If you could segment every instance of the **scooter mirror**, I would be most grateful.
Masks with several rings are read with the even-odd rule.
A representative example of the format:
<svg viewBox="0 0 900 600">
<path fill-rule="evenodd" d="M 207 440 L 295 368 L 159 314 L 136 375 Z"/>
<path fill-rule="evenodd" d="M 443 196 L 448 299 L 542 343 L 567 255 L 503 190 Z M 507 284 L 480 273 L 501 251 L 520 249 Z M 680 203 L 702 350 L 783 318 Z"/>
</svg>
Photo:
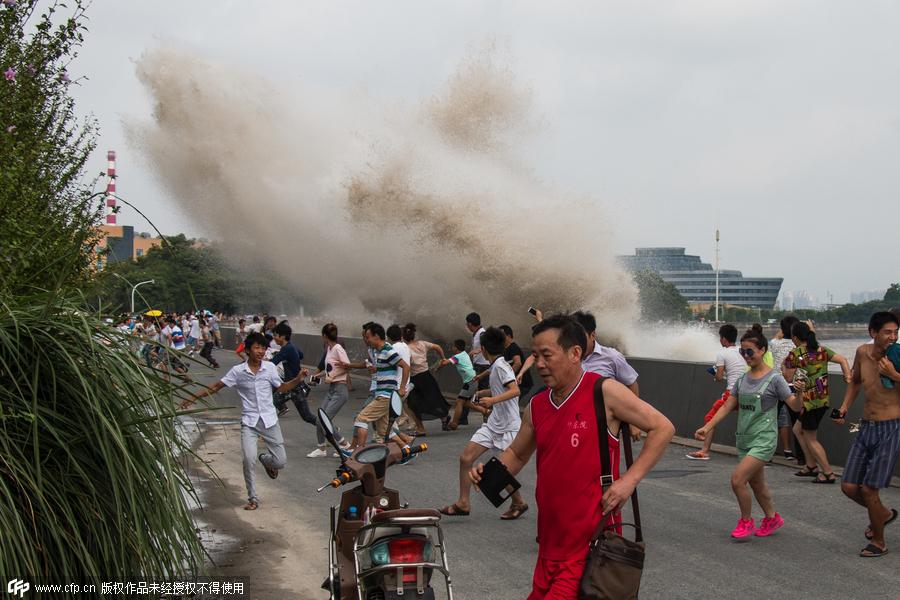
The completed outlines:
<svg viewBox="0 0 900 600">
<path fill-rule="evenodd" d="M 401 399 L 399 395 L 395 392 L 392 395 L 389 408 L 390 412 L 391 419 L 395 420 L 401 416 L 403 408 Z"/>
<path fill-rule="evenodd" d="M 393 392 L 389 405 L 389 415 L 387 428 L 388 434 L 388 438 L 392 436 L 394 421 L 402 414 L 403 408 L 402 401 L 397 392 Z"/>
<path fill-rule="evenodd" d="M 340 456 L 341 454 L 340 448 L 335 439 L 335 428 L 326 412 L 320 408 L 318 411 L 318 421 L 324 431 L 326 438 L 339 454 Z"/>
</svg>

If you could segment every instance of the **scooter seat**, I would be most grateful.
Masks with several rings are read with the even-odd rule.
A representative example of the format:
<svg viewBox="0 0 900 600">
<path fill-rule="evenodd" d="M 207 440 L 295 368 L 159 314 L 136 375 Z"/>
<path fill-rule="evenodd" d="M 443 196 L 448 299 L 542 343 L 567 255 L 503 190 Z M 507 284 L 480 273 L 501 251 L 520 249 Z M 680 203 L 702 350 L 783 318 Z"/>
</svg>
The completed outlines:
<svg viewBox="0 0 900 600">
<path fill-rule="evenodd" d="M 386 522 L 396 518 L 428 518 L 440 520 L 441 516 L 437 510 L 433 509 L 397 509 L 376 513 L 371 519 L 371 523 L 376 524 Z"/>
</svg>

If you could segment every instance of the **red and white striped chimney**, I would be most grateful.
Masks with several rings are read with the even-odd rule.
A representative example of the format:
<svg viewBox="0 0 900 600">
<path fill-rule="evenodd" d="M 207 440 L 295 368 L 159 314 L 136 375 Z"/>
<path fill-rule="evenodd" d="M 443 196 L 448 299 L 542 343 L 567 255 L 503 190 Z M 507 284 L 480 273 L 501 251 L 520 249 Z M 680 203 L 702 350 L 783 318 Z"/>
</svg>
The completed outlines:
<svg viewBox="0 0 900 600">
<path fill-rule="evenodd" d="M 106 201 L 108 212 L 106 218 L 107 225 L 115 225 L 117 216 L 115 211 L 116 205 L 115 192 L 116 194 L 116 185 L 115 181 L 116 175 L 115 164 L 116 156 L 115 151 L 111 150 L 108 153 L 108 169 L 107 171 L 108 179 Z"/>
</svg>

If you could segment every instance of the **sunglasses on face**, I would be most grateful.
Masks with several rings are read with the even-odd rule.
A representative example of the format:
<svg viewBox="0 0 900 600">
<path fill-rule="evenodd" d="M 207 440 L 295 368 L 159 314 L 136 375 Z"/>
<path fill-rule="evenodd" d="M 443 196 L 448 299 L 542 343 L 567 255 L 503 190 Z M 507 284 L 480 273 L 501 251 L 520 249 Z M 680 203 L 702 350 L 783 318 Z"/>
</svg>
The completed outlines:
<svg viewBox="0 0 900 600">
<path fill-rule="evenodd" d="M 740 348 L 739 351 L 740 355 L 746 358 L 750 358 L 754 356 L 755 352 L 753 349 L 746 348 Z"/>
</svg>

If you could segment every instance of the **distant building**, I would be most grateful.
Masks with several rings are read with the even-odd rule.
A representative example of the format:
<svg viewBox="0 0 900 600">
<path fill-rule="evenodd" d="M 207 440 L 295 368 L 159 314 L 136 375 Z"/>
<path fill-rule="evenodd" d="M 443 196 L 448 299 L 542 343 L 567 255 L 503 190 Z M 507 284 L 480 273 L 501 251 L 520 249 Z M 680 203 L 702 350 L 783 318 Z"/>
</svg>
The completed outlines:
<svg viewBox="0 0 900 600">
<path fill-rule="evenodd" d="M 786 291 L 783 295 L 781 306 L 782 310 L 817 309 L 822 305 L 817 296 L 805 290 L 794 290 L 792 291 Z"/>
<path fill-rule="evenodd" d="M 850 295 L 850 302 L 854 304 L 860 304 L 875 300 L 883 300 L 887 289 L 875 289 L 873 290 L 866 290 L 858 292 L 852 292 Z"/>
<path fill-rule="evenodd" d="M 690 304 L 710 304 L 716 301 L 716 271 L 710 264 L 702 262 L 699 256 L 685 254 L 685 248 L 671 247 L 658 247 L 656 248 L 636 248 L 635 255 L 622 256 L 618 257 L 620 264 L 628 270 L 634 272 L 647 269 L 657 272 L 663 280 L 673 284 Z M 752 308 L 773 309 L 784 278 L 756 278 L 744 277 L 740 271 L 719 269 L 719 303 Z"/>
<path fill-rule="evenodd" d="M 136 260 L 146 254 L 151 248 L 159 246 L 162 242 L 160 238 L 151 236 L 147 233 L 135 234 L 133 226 L 123 225 L 103 225 L 98 228 L 103 235 L 101 241 L 97 244 L 97 249 L 109 248 L 108 252 L 98 252 L 95 257 L 95 266 L 97 270 L 101 270 L 109 264 L 127 260 Z"/>
</svg>

